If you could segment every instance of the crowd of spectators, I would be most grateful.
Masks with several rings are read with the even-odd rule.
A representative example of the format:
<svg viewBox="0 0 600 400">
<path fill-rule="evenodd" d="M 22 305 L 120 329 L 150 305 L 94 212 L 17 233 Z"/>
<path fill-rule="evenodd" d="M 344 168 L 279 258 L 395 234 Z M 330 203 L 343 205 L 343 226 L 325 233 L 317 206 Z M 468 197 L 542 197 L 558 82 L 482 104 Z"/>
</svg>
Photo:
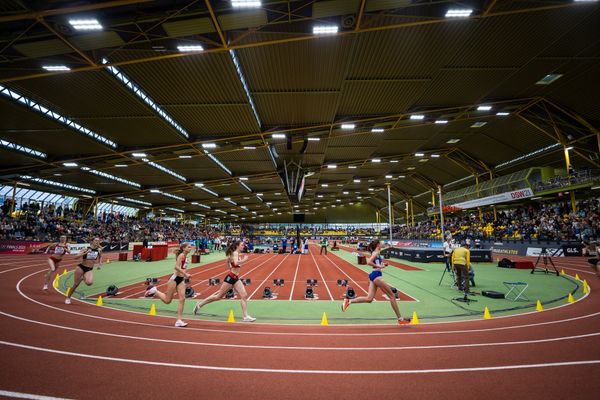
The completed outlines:
<svg viewBox="0 0 600 400">
<path fill-rule="evenodd" d="M 493 212 L 484 212 L 481 220 L 477 212 L 462 212 L 445 216 L 444 231 L 451 232 L 454 238 L 491 239 L 510 239 L 571 240 L 582 240 L 586 237 L 600 237 L 600 208 L 598 198 L 578 202 L 577 213 L 573 213 L 570 202 L 552 203 L 532 203 L 526 207 L 520 207 L 498 211 L 495 219 Z M 400 226 L 394 227 L 394 237 L 401 239 L 428 239 L 441 238 L 439 223 L 428 221 L 420 223 L 413 227 Z"/>
<path fill-rule="evenodd" d="M 115 243 L 150 241 L 174 241 L 195 240 L 203 247 L 212 247 L 216 241 L 226 243 L 226 237 L 250 237 L 258 235 L 266 228 L 235 225 L 220 229 L 175 220 L 138 218 L 119 214 L 102 214 L 95 218 L 91 215 L 84 217 L 82 211 L 53 205 L 42 207 L 37 203 L 23 204 L 16 214 L 10 216 L 10 202 L 5 202 L 0 209 L 0 240 L 56 241 L 60 235 L 66 234 L 71 242 L 85 243 L 98 236 L 104 241 Z M 577 212 L 573 212 L 569 202 L 551 203 L 532 203 L 527 206 L 499 210 L 495 217 L 492 211 L 483 213 L 481 220 L 478 212 L 466 211 L 445 215 L 445 232 L 451 232 L 454 238 L 493 239 L 581 240 L 587 237 L 600 237 L 600 206 L 597 198 L 578 202 Z M 428 220 L 413 227 L 394 226 L 394 239 L 439 239 L 441 235 L 439 221 Z M 378 234 L 374 228 L 328 228 L 324 226 L 299 226 L 301 236 L 374 236 Z M 271 236 L 295 236 L 297 231 L 284 227 L 268 227 Z M 387 229 L 380 233 L 384 236 L 388 234 Z"/>
</svg>

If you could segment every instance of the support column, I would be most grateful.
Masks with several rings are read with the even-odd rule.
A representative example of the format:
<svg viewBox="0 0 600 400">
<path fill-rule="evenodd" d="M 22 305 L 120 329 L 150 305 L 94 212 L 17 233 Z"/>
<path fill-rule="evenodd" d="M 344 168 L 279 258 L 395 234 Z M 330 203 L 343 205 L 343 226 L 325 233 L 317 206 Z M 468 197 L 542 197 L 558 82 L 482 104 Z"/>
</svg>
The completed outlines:
<svg viewBox="0 0 600 400">
<path fill-rule="evenodd" d="M 409 218 L 409 207 L 408 200 L 406 200 L 406 205 L 405 209 L 406 215 L 406 226 L 409 227 L 410 227 Z"/>
<path fill-rule="evenodd" d="M 442 243 L 444 240 L 444 219 L 443 210 L 442 193 L 441 186 L 438 186 L 438 196 L 439 202 L 440 222 L 441 231 L 442 239 Z"/>
<path fill-rule="evenodd" d="M 388 183 L 387 183 L 388 205 L 389 228 L 389 232 L 390 238 L 389 237 L 390 243 L 390 247 L 392 244 L 393 236 L 392 213 L 391 192 L 390 184 Z"/>
<path fill-rule="evenodd" d="M 570 175 L 569 170 L 571 165 L 569 152 L 570 148 L 565 146 L 564 148 L 564 152 L 566 167 L 567 179 L 570 179 Z M 576 204 L 574 192 L 573 190 L 570 191 L 571 203 L 573 213 L 576 213 Z"/>
<path fill-rule="evenodd" d="M 13 187 L 12 197 L 12 201 L 9 215 L 13 215 L 15 211 L 16 203 L 16 195 L 17 185 L 17 181 L 15 181 Z"/>
<path fill-rule="evenodd" d="M 479 215 L 480 222 L 483 222 L 483 218 L 482 209 L 481 207 L 478 207 Z"/>
<path fill-rule="evenodd" d="M 493 209 L 494 221 L 497 221 L 497 210 L 495 205 L 493 205 Z"/>
<path fill-rule="evenodd" d="M 411 227 L 413 227 L 415 226 L 414 221 L 414 209 L 413 200 L 411 197 L 410 201 L 411 217 Z"/>
</svg>

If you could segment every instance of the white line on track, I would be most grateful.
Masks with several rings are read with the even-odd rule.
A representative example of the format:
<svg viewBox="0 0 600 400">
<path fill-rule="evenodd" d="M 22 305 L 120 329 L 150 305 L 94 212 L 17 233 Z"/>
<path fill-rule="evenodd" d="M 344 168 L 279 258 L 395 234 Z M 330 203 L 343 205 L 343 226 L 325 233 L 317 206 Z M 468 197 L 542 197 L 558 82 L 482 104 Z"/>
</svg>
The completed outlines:
<svg viewBox="0 0 600 400">
<path fill-rule="evenodd" d="M 0 390 L 0 396 L 12 398 L 28 399 L 39 400 L 69 400 L 69 399 L 50 396 L 39 395 L 26 393 L 10 391 Z"/>
<path fill-rule="evenodd" d="M 255 368 L 229 367 L 225 367 L 205 365 L 171 363 L 131 359 L 96 355 L 74 352 L 57 350 L 4 341 L 0 341 L 0 345 L 8 346 L 49 353 L 100 360 L 134 364 L 150 365 L 167 367 L 222 371 L 276 373 L 305 374 L 342 375 L 367 375 L 380 374 L 393 375 L 416 374 L 447 373 L 453 373 L 487 371 L 539 368 L 600 364 L 600 360 L 588 360 L 561 362 L 530 364 L 524 364 L 478 367 L 411 370 L 307 370 Z"/>
<path fill-rule="evenodd" d="M 249 301 L 260 288 L 269 278 L 269 277 L 273 275 L 273 274 L 283 263 L 290 255 L 292 253 L 288 253 L 284 258 L 271 272 L 261 283 L 262 284 L 257 285 L 257 287 L 248 297 L 248 299 Z"/>
<path fill-rule="evenodd" d="M 192 345 L 208 347 L 217 347 L 270 350 L 335 351 L 394 351 L 417 350 L 445 349 L 479 347 L 492 347 L 516 345 L 536 344 L 550 342 L 557 342 L 599 336 L 600 332 L 570 336 L 530 340 L 522 341 L 500 342 L 458 344 L 438 345 L 410 346 L 372 347 L 326 347 L 304 346 L 282 346 L 260 345 L 228 344 L 218 343 L 186 341 L 154 338 L 139 336 L 125 335 L 70 327 L 29 319 L 0 311 L 1 315 L 25 322 L 71 331 L 104 336 L 135 340 L 165 343 L 176 344 Z"/>
<path fill-rule="evenodd" d="M 442 331 L 395 332 L 363 333 L 339 333 L 329 332 L 325 333 L 303 332 L 262 332 L 242 330 L 234 330 L 203 328 L 186 327 L 186 330 L 235 334 L 266 335 L 289 336 L 325 336 L 332 337 L 336 336 L 349 337 L 391 336 L 412 335 L 459 334 L 477 332 L 488 332 L 527 328 L 564 323 L 595 317 L 600 315 L 600 311 L 594 313 L 560 320 L 550 321 L 528 324 L 488 328 Z M 25 294 L 21 289 L 22 282 L 30 277 L 44 271 L 38 271 L 24 277 L 17 283 L 16 288 L 17 292 L 23 297 L 29 301 L 48 308 L 75 315 L 96 319 L 123 323 L 141 326 L 159 327 L 160 328 L 180 330 L 181 328 L 171 326 L 124 320 L 115 318 L 105 317 L 72 311 L 49 305 L 33 299 Z M 579 298 L 576 303 L 567 303 L 555 308 L 570 306 L 577 303 L 589 295 Z M 516 315 L 496 317 L 495 319 L 515 317 L 528 314 L 525 313 Z M 131 313 L 139 315 L 144 313 L 135 312 L 123 310 L 116 311 Z M 172 317 L 162 316 L 157 317 L 172 319 Z M 473 322 L 473 320 L 457 321 L 460 322 Z M 81 303 L 90 306 L 86 301 Z M 341 325 L 338 327 L 346 327 L 349 325 Z M 531 313 L 538 313 L 536 310 Z"/>
<path fill-rule="evenodd" d="M 296 280 L 299 268 L 301 258 L 299 255 L 294 277 L 292 282 L 292 286 L 289 298 L 290 301 L 292 301 L 293 294 L 296 282 Z"/>
<path fill-rule="evenodd" d="M 326 282 L 325 281 L 324 276 L 323 276 L 316 260 L 311 250 L 309 248 L 309 252 L 313 260 L 321 278 L 321 280 L 324 284 L 330 297 L 331 301 L 334 301 L 334 298 Z"/>
</svg>

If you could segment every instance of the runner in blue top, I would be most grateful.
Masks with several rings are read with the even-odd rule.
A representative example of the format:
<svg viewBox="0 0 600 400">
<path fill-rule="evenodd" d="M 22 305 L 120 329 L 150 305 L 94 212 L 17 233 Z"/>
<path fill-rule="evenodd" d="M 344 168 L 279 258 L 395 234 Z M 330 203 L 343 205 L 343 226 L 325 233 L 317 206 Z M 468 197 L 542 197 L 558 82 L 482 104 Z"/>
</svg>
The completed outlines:
<svg viewBox="0 0 600 400">
<path fill-rule="evenodd" d="M 393 293 L 390 285 L 383 280 L 382 273 L 383 268 L 387 267 L 387 263 L 383 263 L 383 259 L 379 254 L 381 246 L 380 240 L 374 240 L 368 245 L 367 250 L 371 252 L 371 254 L 368 260 L 368 265 L 371 265 L 373 269 L 369 276 L 369 284 L 368 295 L 351 299 L 345 298 L 342 307 L 342 311 L 346 311 L 350 304 L 365 303 L 371 303 L 375 296 L 377 289 L 381 289 L 383 293 L 387 296 L 400 324 L 406 324 L 410 323 L 410 319 L 406 319 L 402 318 L 394 293 Z"/>
</svg>

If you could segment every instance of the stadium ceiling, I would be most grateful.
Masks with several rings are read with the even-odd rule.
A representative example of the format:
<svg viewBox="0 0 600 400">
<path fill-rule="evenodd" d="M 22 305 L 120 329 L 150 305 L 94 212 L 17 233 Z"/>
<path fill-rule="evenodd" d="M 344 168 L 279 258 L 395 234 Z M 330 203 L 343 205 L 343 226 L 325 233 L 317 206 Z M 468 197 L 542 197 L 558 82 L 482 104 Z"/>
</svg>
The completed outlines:
<svg viewBox="0 0 600 400">
<path fill-rule="evenodd" d="M 599 168 L 600 2 L 508 0 L 465 1 L 371 0 L 261 0 L 258 8 L 243 8 L 245 0 L 124 0 L 91 2 L 6 0 L 0 4 L 0 179 L 7 185 L 19 180 L 40 190 L 52 187 L 65 193 L 134 206 L 165 207 L 210 217 L 251 219 L 259 215 L 305 211 L 365 200 L 380 208 L 386 203 L 385 184 L 391 183 L 394 203 L 414 198 L 415 210 L 427 208 L 428 193 L 440 186 L 447 190 L 474 183 L 470 176 L 485 179 L 534 165 L 564 166 L 562 146 L 573 146 L 572 161 L 578 167 Z M 272 155 L 301 164 L 309 173 L 306 195 L 297 207 L 287 200 Z"/>
</svg>

